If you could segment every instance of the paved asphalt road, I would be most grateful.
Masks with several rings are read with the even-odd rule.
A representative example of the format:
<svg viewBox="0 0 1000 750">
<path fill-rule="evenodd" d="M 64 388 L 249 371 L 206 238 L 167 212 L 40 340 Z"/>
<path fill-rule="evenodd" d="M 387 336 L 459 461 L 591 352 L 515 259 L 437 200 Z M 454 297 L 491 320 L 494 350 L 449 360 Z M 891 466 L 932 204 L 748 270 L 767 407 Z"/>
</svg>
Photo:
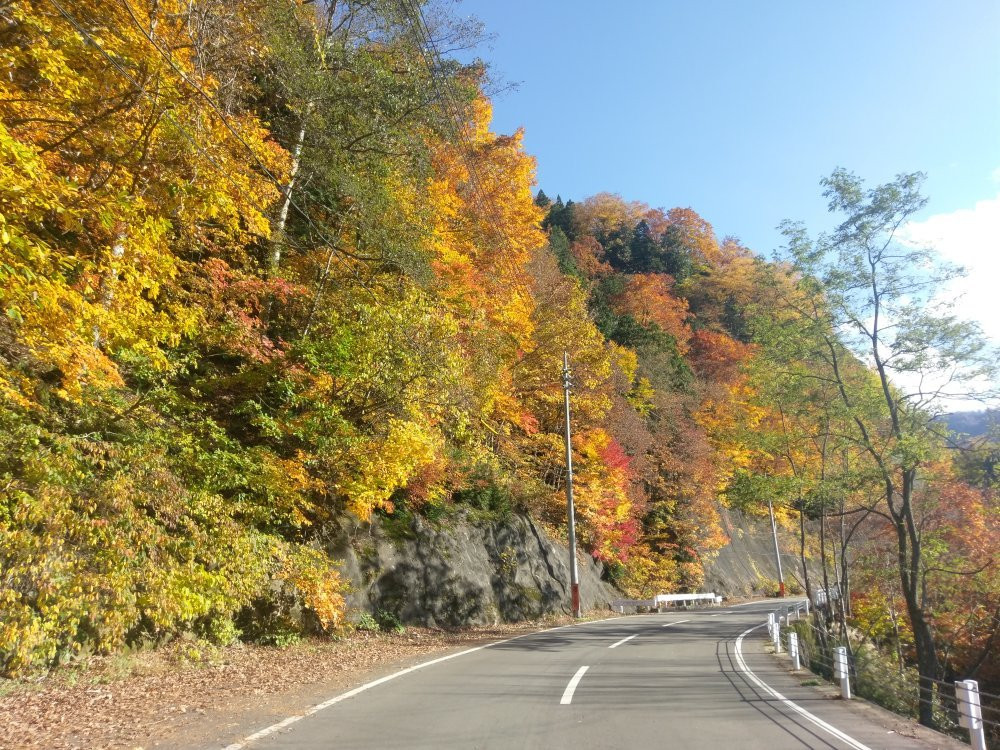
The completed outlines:
<svg viewBox="0 0 1000 750">
<path fill-rule="evenodd" d="M 822 748 L 833 749 L 927 748 L 933 745 L 892 732 L 876 713 L 856 704 L 830 699 L 787 672 L 765 649 L 763 629 L 753 631 L 742 641 L 742 656 L 753 675 L 746 672 L 736 652 L 738 636 L 764 621 L 772 605 L 763 602 L 745 606 L 618 618 L 529 635 L 449 659 L 383 682 L 245 745 L 248 750 L 433 750 L 641 748 L 717 748 L 746 749 Z M 766 691 L 761 681 L 822 721 L 815 722 Z"/>
</svg>

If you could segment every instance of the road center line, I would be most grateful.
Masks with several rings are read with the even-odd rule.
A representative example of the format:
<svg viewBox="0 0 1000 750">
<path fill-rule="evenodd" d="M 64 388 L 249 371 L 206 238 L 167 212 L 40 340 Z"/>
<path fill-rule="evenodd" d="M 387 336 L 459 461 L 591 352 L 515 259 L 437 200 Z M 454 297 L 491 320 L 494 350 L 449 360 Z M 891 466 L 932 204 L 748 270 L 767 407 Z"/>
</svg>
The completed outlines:
<svg viewBox="0 0 1000 750">
<path fill-rule="evenodd" d="M 744 637 L 753 631 L 763 627 L 765 623 L 746 629 L 735 641 L 735 656 L 738 668 L 756 685 L 821 729 L 843 742 L 854 750 L 872 750 L 867 746 L 853 738 L 798 705 L 781 694 L 759 679 L 746 663 L 742 654 L 742 644 Z"/>
<path fill-rule="evenodd" d="M 609 646 L 608 648 L 615 648 L 636 637 L 639 633 L 632 635 L 622 639 L 619 641 Z"/>
<path fill-rule="evenodd" d="M 589 668 L 589 666 L 582 666 L 574 675 L 569 682 L 561 698 L 560 703 L 562 705 L 567 705 L 571 704 L 574 693 L 583 676 Z"/>
<path fill-rule="evenodd" d="M 684 620 L 676 621 L 664 624 L 662 627 L 668 627 L 674 625 L 683 623 L 690 622 L 690 619 L 686 619 Z"/>
<path fill-rule="evenodd" d="M 222 750 L 244 750 L 251 744 L 309 716 L 384 683 L 415 671 L 468 654 L 501 645 L 512 641 L 579 626 L 584 623 L 578 622 L 527 633 L 481 645 L 423 662 L 369 682 L 310 707 L 228 745 Z M 610 617 L 595 622 L 621 618 Z"/>
</svg>

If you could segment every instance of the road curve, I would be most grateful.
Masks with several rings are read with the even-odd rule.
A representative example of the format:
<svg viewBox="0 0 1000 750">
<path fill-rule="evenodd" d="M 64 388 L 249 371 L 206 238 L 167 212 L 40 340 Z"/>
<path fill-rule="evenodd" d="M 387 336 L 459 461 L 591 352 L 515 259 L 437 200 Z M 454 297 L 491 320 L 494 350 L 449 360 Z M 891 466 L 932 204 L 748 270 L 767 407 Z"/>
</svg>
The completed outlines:
<svg viewBox="0 0 1000 750">
<path fill-rule="evenodd" d="M 302 718 L 294 717 L 262 737 L 230 746 L 231 750 L 482 750 L 532 749 L 687 748 L 872 750 L 932 747 L 918 739 L 900 736 L 855 704 L 829 699 L 785 671 L 764 650 L 761 629 L 746 634 L 737 653 L 738 637 L 763 622 L 774 604 L 763 602 L 747 606 L 617 618 L 537 633 L 460 654 L 381 682 Z"/>
</svg>

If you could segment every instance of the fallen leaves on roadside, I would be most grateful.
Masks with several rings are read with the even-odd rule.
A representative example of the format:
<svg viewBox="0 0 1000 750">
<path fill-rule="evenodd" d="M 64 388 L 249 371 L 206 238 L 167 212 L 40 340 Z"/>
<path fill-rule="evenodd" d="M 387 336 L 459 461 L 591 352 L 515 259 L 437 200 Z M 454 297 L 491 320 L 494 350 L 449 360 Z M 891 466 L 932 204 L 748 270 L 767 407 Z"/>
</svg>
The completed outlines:
<svg viewBox="0 0 1000 750">
<path fill-rule="evenodd" d="M 376 668 L 462 645 L 492 641 L 570 621 L 566 618 L 541 622 L 465 628 L 454 632 L 410 627 L 402 634 L 357 632 L 341 640 L 314 639 L 284 648 L 240 644 L 218 650 L 209 662 L 200 664 L 182 663 L 171 657 L 169 650 L 143 652 L 131 657 L 125 668 L 120 657 L 92 658 L 86 666 L 57 670 L 40 682 L 3 683 L 0 687 L 0 750 L 40 748 L 55 750 L 98 749 L 137 750 L 154 745 L 151 739 L 175 736 L 210 712 L 240 702 L 263 701 L 309 685 L 328 682 L 333 674 L 356 684 Z"/>
</svg>

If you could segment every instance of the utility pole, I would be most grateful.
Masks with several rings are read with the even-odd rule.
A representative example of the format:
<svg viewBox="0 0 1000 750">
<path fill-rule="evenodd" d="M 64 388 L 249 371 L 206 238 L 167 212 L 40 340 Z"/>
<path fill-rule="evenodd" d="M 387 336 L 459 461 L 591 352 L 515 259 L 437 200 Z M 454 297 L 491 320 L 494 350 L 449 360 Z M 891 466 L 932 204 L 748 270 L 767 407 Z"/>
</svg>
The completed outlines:
<svg viewBox="0 0 1000 750">
<path fill-rule="evenodd" d="M 564 351 L 564 358 L 562 375 L 563 379 L 565 414 L 565 441 L 567 474 L 566 487 L 568 518 L 569 552 L 569 564 L 572 610 L 573 616 L 578 618 L 581 614 L 575 536 L 575 519 L 573 489 L 572 449 L 571 438 L 570 413 L 570 394 L 571 382 L 568 361 L 568 353 Z"/>
<path fill-rule="evenodd" d="M 772 502 L 770 497 L 768 497 L 768 505 L 774 545 L 776 560 L 779 585 L 779 596 L 783 598 L 786 594 L 781 562 L 781 558 L 776 527 L 776 522 Z"/>
</svg>

